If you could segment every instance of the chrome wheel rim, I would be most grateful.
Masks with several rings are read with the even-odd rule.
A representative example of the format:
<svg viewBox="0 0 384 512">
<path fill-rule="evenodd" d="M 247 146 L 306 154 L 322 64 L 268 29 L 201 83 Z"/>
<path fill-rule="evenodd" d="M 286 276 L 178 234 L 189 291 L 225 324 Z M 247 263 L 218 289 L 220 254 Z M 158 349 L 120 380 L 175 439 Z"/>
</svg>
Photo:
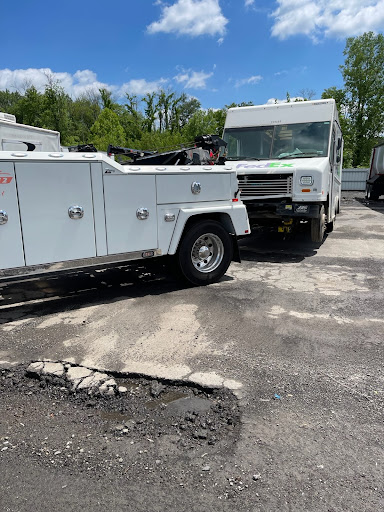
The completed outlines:
<svg viewBox="0 0 384 512">
<path fill-rule="evenodd" d="M 224 246 L 222 240 L 216 235 L 211 233 L 207 233 L 200 236 L 195 242 L 191 251 L 191 258 L 194 268 L 200 272 L 205 273 L 211 272 L 218 268 L 224 257 Z"/>
</svg>

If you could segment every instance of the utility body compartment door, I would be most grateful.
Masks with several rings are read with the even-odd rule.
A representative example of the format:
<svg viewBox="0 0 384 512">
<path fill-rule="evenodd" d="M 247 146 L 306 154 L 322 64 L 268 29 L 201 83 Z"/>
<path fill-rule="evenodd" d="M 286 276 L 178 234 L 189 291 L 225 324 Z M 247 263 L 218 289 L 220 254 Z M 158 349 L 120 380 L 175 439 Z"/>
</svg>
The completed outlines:
<svg viewBox="0 0 384 512">
<path fill-rule="evenodd" d="M 14 170 L 14 166 L 12 162 L 2 162 L 0 165 L 0 269 L 21 267 L 25 265 L 18 204 L 17 191 Z"/>
<path fill-rule="evenodd" d="M 168 204 L 211 201 L 224 200 L 231 199 L 231 177 L 229 173 L 225 174 L 211 173 L 207 170 L 205 174 L 195 174 L 187 173 L 184 175 L 178 175 L 166 174 L 157 176 L 157 190 L 158 204 Z"/>
<path fill-rule="evenodd" d="M 20 214 L 24 243 L 26 265 L 32 265 L 80 259 L 96 256 L 94 222 L 90 166 L 89 162 L 16 162 L 15 166 L 20 206 Z"/>
<path fill-rule="evenodd" d="M 157 230 L 156 185 L 154 175 L 114 174 L 104 173 L 103 175 L 108 254 L 116 254 L 157 249 L 158 245 Z"/>
</svg>

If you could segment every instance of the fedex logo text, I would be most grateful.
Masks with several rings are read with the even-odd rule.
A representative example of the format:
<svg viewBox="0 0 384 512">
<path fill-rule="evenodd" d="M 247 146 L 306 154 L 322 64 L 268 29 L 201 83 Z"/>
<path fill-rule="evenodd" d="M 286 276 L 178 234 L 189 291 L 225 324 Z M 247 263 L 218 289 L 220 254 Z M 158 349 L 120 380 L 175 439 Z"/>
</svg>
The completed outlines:
<svg viewBox="0 0 384 512">
<path fill-rule="evenodd" d="M 237 169 L 243 169 L 262 168 L 290 168 L 294 166 L 294 164 L 290 163 L 270 162 L 269 163 L 257 164 L 239 164 L 237 165 Z"/>
</svg>

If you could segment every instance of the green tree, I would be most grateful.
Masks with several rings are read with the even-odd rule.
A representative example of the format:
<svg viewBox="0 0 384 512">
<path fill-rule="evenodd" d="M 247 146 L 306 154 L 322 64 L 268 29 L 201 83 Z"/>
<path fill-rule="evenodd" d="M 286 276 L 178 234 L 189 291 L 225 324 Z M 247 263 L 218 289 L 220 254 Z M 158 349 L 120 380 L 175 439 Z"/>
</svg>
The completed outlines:
<svg viewBox="0 0 384 512">
<path fill-rule="evenodd" d="M 150 132 L 145 131 L 141 134 L 141 138 L 134 141 L 129 145 L 137 149 L 150 150 L 156 150 L 160 152 L 164 151 L 170 151 L 181 146 L 186 142 L 181 133 L 175 132 L 171 132 L 170 130 L 161 132 L 159 130 Z"/>
<path fill-rule="evenodd" d="M 11 114 L 16 115 L 16 111 L 18 103 L 22 97 L 22 96 L 18 91 L 12 92 L 7 89 L 4 91 L 0 91 L 0 112 L 3 112 Z"/>
<path fill-rule="evenodd" d="M 47 77 L 48 82 L 42 99 L 42 112 L 40 117 L 42 126 L 44 128 L 59 131 L 61 135 L 61 140 L 65 145 L 67 137 L 70 137 L 70 129 L 69 106 L 72 101 L 70 97 L 65 92 L 63 88 L 58 81 L 53 80 L 51 77 Z"/>
<path fill-rule="evenodd" d="M 156 93 L 154 92 L 152 93 L 147 93 L 142 100 L 145 104 L 144 112 L 145 116 L 144 124 L 147 131 L 150 132 L 154 129 L 154 125 L 156 118 L 157 113 L 156 112 Z"/>
<path fill-rule="evenodd" d="M 113 111 L 118 111 L 120 106 L 113 100 L 111 91 L 108 90 L 104 88 L 101 88 L 100 90 L 99 88 L 101 106 L 103 110 L 104 109 L 107 108 Z"/>
<path fill-rule="evenodd" d="M 358 37 L 348 38 L 344 52 L 346 57 L 344 65 L 340 67 L 344 79 L 346 95 L 346 103 L 353 131 L 352 141 L 354 146 L 352 162 L 353 166 L 368 163 L 372 147 L 384 128 L 384 36 L 380 34 L 375 35 L 372 31 Z"/>
<path fill-rule="evenodd" d="M 126 97 L 128 102 L 123 104 L 123 110 L 119 114 L 119 120 L 124 129 L 126 139 L 131 147 L 133 141 L 140 139 L 142 133 L 144 128 L 144 118 L 143 114 L 139 110 L 139 100 L 137 96 L 126 93 Z"/>
<path fill-rule="evenodd" d="M 101 111 L 101 108 L 99 102 L 100 96 L 92 92 L 88 92 L 83 94 L 69 104 L 69 114 L 71 125 L 71 133 L 70 137 L 67 137 L 67 143 L 71 145 L 89 142 L 91 137 L 90 130 L 97 119 Z"/>
<path fill-rule="evenodd" d="M 200 101 L 196 98 L 192 97 L 188 98 L 184 92 L 181 96 L 181 99 L 179 107 L 179 117 L 180 129 L 183 129 L 187 124 L 191 118 L 201 107 Z"/>
<path fill-rule="evenodd" d="M 220 109 L 216 110 L 212 109 L 208 109 L 207 111 L 201 110 L 197 111 L 190 119 L 188 123 L 184 128 L 182 132 L 186 141 L 193 141 L 197 135 L 210 134 L 214 134 L 221 135 L 223 132 L 226 114 L 226 109 Z"/>
<path fill-rule="evenodd" d="M 91 142 L 95 145 L 98 150 L 106 151 L 109 144 L 120 146 L 125 146 L 125 134 L 122 125 L 120 124 L 118 114 L 107 108 L 104 108 L 91 128 Z"/>
<path fill-rule="evenodd" d="M 44 107 L 44 95 L 38 92 L 34 86 L 30 86 L 25 92 L 24 97 L 23 95 L 15 106 L 14 112 L 19 123 L 40 127 L 42 126 L 42 115 Z"/>
<path fill-rule="evenodd" d="M 348 38 L 344 52 L 345 58 L 344 65 L 340 66 L 344 81 L 344 86 L 341 90 L 334 87 L 328 89 L 323 93 L 322 97 L 333 95 L 344 117 L 343 121 L 346 141 L 346 154 L 350 156 L 350 164 L 355 167 L 369 164 L 371 149 L 384 131 L 384 35 L 369 32 L 357 37 Z"/>
</svg>

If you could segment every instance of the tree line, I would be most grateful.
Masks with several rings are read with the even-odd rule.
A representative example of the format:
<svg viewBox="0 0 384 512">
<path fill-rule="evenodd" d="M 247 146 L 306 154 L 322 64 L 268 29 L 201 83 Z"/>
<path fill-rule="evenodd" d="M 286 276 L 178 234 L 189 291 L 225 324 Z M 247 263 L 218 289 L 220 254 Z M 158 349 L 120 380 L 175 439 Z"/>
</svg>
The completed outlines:
<svg viewBox="0 0 384 512">
<path fill-rule="evenodd" d="M 198 99 L 189 97 L 184 93 L 179 94 L 171 90 L 163 90 L 146 94 L 141 97 L 127 93 L 122 103 L 114 101 L 111 92 L 103 88 L 97 92 L 89 91 L 72 100 L 59 83 L 48 76 L 44 92 L 39 92 L 33 84 L 27 87 L 24 93 L 0 90 L 0 110 L 15 115 L 18 123 L 60 131 L 62 144 L 66 146 L 89 143 L 93 143 L 99 150 L 106 150 L 109 144 L 142 149 L 164 149 L 193 141 L 195 136 L 208 133 L 217 134 L 222 132 L 228 106 L 221 109 L 202 109 Z"/>
<path fill-rule="evenodd" d="M 87 92 L 72 100 L 59 83 L 48 75 L 45 90 L 40 93 L 32 83 L 23 92 L 0 91 L 0 111 L 16 115 L 17 122 L 59 131 L 63 146 L 92 143 L 100 150 L 106 150 L 109 144 L 141 149 L 152 149 L 163 150 L 193 141 L 195 136 L 203 134 L 222 134 L 227 108 L 234 106 L 253 105 L 252 101 L 228 105 L 220 109 L 202 109 L 198 99 L 170 90 L 161 90 L 140 96 L 127 93 L 123 101 L 119 103 L 114 100 L 110 91 L 101 88 L 98 92 Z M 344 83 L 343 88 L 329 87 L 322 94 L 322 98 L 335 98 L 338 107 L 345 141 L 344 152 L 344 167 L 368 166 L 373 145 L 384 137 L 384 35 L 368 32 L 360 36 L 348 38 L 344 50 L 345 62 L 340 67 Z M 311 89 L 302 89 L 299 94 L 303 100 L 312 99 L 315 94 Z M 292 97 L 287 93 L 287 102 Z"/>
<path fill-rule="evenodd" d="M 371 153 L 373 146 L 384 139 L 384 35 L 368 32 L 356 37 L 352 37 L 347 39 L 344 51 L 345 61 L 339 68 L 342 74 L 344 85 L 341 89 L 333 86 L 323 91 L 322 98 L 334 98 L 337 104 L 345 143 L 344 148 L 344 167 L 364 167 L 369 165 Z"/>
</svg>

